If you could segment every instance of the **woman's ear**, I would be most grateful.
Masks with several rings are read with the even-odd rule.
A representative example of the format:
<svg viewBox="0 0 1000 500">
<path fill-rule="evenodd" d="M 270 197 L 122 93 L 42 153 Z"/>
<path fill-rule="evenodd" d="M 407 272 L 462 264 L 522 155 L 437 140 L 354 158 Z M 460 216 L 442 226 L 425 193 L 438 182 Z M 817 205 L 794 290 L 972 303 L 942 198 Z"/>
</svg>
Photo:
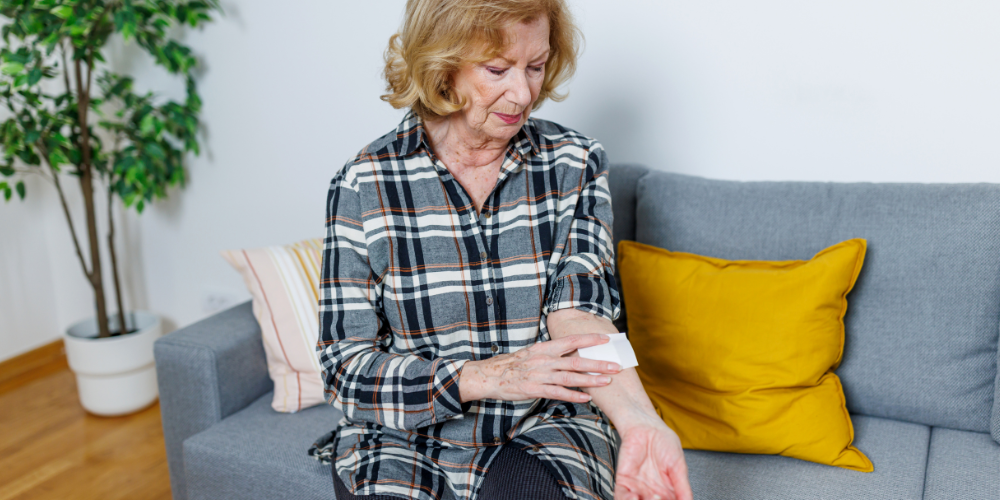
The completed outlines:
<svg viewBox="0 0 1000 500">
<path fill-rule="evenodd" d="M 453 72 L 446 76 L 442 90 L 442 94 L 449 102 L 461 109 L 463 102 L 454 84 L 454 72 Z"/>
</svg>

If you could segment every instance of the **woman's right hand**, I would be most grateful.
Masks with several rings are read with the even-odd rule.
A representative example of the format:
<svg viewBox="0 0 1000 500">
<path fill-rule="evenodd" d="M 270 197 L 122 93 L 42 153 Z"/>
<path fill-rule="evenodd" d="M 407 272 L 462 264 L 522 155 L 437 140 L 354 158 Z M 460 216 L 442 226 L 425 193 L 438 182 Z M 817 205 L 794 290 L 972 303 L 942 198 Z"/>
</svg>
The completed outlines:
<svg viewBox="0 0 1000 500">
<path fill-rule="evenodd" d="M 571 390 L 570 387 L 602 387 L 611 383 L 611 376 L 602 374 L 615 374 L 622 370 L 618 364 L 570 356 L 578 349 L 603 344 L 609 341 L 609 336 L 602 334 L 580 334 L 544 342 L 539 342 L 513 353 L 505 354 L 478 361 L 466 361 L 459 380 L 459 387 L 462 402 L 484 399 L 496 399 L 514 401 L 542 398 L 576 402 L 590 401 L 590 396 L 582 392 Z M 589 371 L 600 375 L 589 375 Z"/>
</svg>

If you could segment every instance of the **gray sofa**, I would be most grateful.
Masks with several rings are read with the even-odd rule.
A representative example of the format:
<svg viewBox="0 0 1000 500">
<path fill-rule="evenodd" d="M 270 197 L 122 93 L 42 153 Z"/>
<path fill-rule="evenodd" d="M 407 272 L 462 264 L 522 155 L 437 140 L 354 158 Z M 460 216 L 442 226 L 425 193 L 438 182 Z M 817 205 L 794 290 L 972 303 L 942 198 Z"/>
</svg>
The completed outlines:
<svg viewBox="0 0 1000 500">
<path fill-rule="evenodd" d="M 855 430 L 855 445 L 873 461 L 875 471 L 863 473 L 777 456 L 745 455 L 689 450 L 686 455 L 695 496 L 702 499 L 1000 499 L 1000 381 L 998 377 L 1000 318 L 1000 184 L 899 184 L 718 181 L 661 172 L 634 165 L 614 165 L 610 173 L 616 240 L 630 239 L 670 249 L 730 259 L 806 259 L 831 244 L 858 236 L 868 239 L 869 248 L 861 276 L 849 297 L 844 358 L 839 370 Z M 155 346 L 165 437 L 174 499 L 333 499 L 330 470 L 305 455 L 313 439 L 332 428 L 340 415 L 328 405 L 280 415 L 270 409 L 271 391 L 258 327 L 248 302 L 162 337 Z"/>
</svg>

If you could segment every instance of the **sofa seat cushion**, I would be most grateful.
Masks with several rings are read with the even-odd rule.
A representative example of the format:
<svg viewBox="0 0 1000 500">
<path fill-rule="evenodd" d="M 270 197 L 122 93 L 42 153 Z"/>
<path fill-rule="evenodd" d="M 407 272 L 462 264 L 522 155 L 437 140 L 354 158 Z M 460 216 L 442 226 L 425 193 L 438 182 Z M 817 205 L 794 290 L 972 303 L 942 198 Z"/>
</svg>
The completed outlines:
<svg viewBox="0 0 1000 500">
<path fill-rule="evenodd" d="M 924 500 L 955 499 L 1000 499 L 1000 445 L 993 441 L 989 433 L 980 433 L 936 427 L 932 429 L 928 461 L 926 484 Z"/>
<path fill-rule="evenodd" d="M 875 472 L 863 473 L 779 456 L 734 454 L 691 450 L 685 452 L 693 489 L 698 499 L 734 499 L 753 498 L 798 499 L 921 498 L 931 432 L 927 426 L 861 415 L 851 415 L 855 432 L 854 444 L 873 461 Z M 308 500 L 333 498 L 330 467 L 322 465 L 305 453 L 314 439 L 334 426 L 342 414 L 328 405 L 315 406 L 294 414 L 277 413 L 271 408 L 272 394 L 267 393 L 244 409 L 184 442 L 184 464 L 190 500 L 262 498 Z M 977 482 L 965 487 L 997 488 L 996 464 L 1000 457 L 1000 451 L 993 449 L 993 455 L 984 454 L 989 434 L 950 431 L 958 436 L 943 435 L 939 439 L 938 463 L 928 471 L 928 483 L 954 491 L 951 481 Z M 978 446 L 966 456 L 961 456 L 961 449 L 969 435 Z M 972 476 L 953 478 L 935 476 L 935 468 L 945 476 L 959 469 Z M 942 495 L 927 498 L 957 498 L 946 491 Z M 981 461 L 983 456 L 992 456 L 993 463 Z"/>
<path fill-rule="evenodd" d="M 293 414 L 279 413 L 270 408 L 274 395 L 269 392 L 245 408 L 204 431 L 188 438 L 183 444 L 184 466 L 189 500 L 212 500 L 258 498 L 300 500 L 329 500 L 333 498 L 332 474 L 329 465 L 322 465 L 306 453 L 315 439 L 335 427 L 343 413 L 327 405 L 314 406 Z"/>
<path fill-rule="evenodd" d="M 851 415 L 855 432 L 854 445 L 869 457 L 874 465 L 874 471 L 869 473 L 855 471 L 774 455 L 752 455 L 690 450 L 685 452 L 691 483 L 695 498 L 706 500 L 763 498 L 772 499 L 834 499 L 838 500 L 861 499 L 921 499 L 922 495 L 930 428 L 924 425 L 861 415 Z"/>
</svg>

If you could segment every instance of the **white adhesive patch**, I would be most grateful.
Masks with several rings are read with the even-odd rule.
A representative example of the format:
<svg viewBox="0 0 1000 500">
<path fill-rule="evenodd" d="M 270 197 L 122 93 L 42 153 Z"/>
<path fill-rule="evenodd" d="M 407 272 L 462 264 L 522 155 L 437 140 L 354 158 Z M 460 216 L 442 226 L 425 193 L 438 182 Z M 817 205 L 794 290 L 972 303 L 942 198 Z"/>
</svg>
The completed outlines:
<svg viewBox="0 0 1000 500">
<path fill-rule="evenodd" d="M 612 339 L 607 343 L 595 346 L 578 349 L 579 355 L 584 358 L 601 361 L 605 361 L 617 363 L 624 369 L 637 366 L 638 364 L 634 351 L 625 333 L 618 333 L 614 334 L 606 334 Z M 597 373 L 589 373 L 593 375 L 600 375 Z"/>
</svg>

